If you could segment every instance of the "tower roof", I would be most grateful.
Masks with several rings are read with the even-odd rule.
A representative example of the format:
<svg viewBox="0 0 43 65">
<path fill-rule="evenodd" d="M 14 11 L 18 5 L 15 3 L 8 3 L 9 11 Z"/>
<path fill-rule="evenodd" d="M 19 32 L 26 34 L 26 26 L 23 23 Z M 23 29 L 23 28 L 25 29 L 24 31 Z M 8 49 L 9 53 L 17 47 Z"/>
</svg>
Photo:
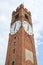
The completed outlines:
<svg viewBox="0 0 43 65">
<path fill-rule="evenodd" d="M 25 8 L 24 5 L 25 4 L 22 4 L 18 7 L 17 7 L 16 11 L 13 11 L 12 15 L 18 12 L 21 8 L 25 10 L 30 16 L 32 14 L 30 13 L 32 12 L 28 11 L 29 10 Z"/>
</svg>

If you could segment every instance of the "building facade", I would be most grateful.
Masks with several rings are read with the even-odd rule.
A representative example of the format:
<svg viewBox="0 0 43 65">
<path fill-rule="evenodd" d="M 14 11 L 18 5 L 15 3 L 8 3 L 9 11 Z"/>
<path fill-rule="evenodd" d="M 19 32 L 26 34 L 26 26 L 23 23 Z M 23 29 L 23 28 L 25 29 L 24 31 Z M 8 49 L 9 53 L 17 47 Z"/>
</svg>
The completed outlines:
<svg viewBox="0 0 43 65">
<path fill-rule="evenodd" d="M 25 8 L 24 9 L 24 5 L 22 4 L 16 9 L 17 10 L 12 12 L 12 16 L 10 28 L 9 38 L 8 45 L 7 53 L 5 65 L 37 65 L 36 54 L 35 47 L 34 38 L 33 29 L 31 17 L 31 12 L 29 11 Z"/>
</svg>

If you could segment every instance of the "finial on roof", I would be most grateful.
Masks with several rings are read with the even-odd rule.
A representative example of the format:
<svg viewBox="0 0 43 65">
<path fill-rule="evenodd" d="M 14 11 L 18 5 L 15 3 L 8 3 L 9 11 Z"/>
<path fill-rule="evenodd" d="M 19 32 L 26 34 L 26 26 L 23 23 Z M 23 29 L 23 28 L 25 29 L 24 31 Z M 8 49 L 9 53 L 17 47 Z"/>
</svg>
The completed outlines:
<svg viewBox="0 0 43 65">
<path fill-rule="evenodd" d="M 15 13 L 15 12 L 14 10 L 12 13 L 12 17 Z"/>
<path fill-rule="evenodd" d="M 22 4 L 19 6 L 24 8 L 24 5 Z"/>
</svg>

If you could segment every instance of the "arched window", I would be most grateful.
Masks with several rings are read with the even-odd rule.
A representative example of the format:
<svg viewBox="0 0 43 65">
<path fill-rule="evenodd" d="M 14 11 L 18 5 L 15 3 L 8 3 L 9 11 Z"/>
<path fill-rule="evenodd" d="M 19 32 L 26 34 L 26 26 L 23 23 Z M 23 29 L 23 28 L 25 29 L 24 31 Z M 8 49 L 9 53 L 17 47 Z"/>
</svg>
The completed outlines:
<svg viewBox="0 0 43 65">
<path fill-rule="evenodd" d="M 28 19 L 28 17 L 25 13 L 25 18 Z"/>
<path fill-rule="evenodd" d="M 18 13 L 15 17 L 15 19 L 19 18 L 19 14 Z"/>
<path fill-rule="evenodd" d="M 13 60 L 12 65 L 14 65 L 14 61 Z"/>
<path fill-rule="evenodd" d="M 15 49 L 13 49 L 13 53 L 15 53 Z"/>
</svg>

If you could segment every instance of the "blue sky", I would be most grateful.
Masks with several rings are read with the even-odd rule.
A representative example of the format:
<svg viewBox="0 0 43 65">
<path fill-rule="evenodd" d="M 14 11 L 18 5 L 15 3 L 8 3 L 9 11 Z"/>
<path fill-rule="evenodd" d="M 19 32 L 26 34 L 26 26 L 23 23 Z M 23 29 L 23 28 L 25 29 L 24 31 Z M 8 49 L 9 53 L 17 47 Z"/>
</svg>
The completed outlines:
<svg viewBox="0 0 43 65">
<path fill-rule="evenodd" d="M 8 41 L 10 29 L 10 25 L 12 12 L 13 10 L 17 10 L 16 9 L 22 2 L 24 4 L 25 8 L 27 8 L 30 12 L 31 10 L 32 17 L 33 29 L 35 41 L 36 48 L 37 60 L 38 65 L 43 65 L 43 0 L 0 0 L 0 65 L 5 65 L 6 53 L 7 51 Z"/>
</svg>

